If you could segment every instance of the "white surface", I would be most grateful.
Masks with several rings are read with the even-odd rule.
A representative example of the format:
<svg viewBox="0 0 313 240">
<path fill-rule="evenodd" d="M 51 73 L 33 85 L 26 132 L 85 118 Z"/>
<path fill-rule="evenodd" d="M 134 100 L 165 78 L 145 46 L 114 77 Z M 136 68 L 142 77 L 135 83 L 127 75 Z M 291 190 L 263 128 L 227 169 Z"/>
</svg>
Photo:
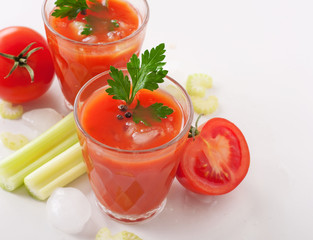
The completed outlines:
<svg viewBox="0 0 313 240">
<path fill-rule="evenodd" d="M 313 2 L 309 0 L 238 0 L 206 1 L 150 0 L 151 14 L 144 50 L 165 41 L 168 50 L 167 57 L 169 74 L 183 84 L 188 74 L 196 72 L 208 73 L 213 77 L 214 93 L 219 99 L 220 107 L 214 115 L 224 117 L 234 122 L 244 133 L 250 147 L 251 157 L 251 166 L 247 176 L 240 186 L 228 195 L 199 199 L 188 193 L 176 181 L 172 187 L 165 210 L 156 218 L 146 224 L 134 225 L 124 225 L 111 221 L 94 210 L 92 219 L 83 233 L 73 236 L 62 233 L 48 224 L 45 211 L 45 202 L 39 202 L 29 197 L 23 187 L 10 194 L 0 189 L 0 239 L 63 239 L 93 239 L 97 230 L 106 225 L 115 233 L 125 229 L 133 231 L 146 240 L 173 239 L 230 239 L 234 240 L 251 239 L 312 239 L 313 193 L 313 146 L 313 47 L 312 14 Z M 11 25 L 26 25 L 44 34 L 40 11 L 42 0 L 1 1 L 0 29 Z M 66 112 L 63 105 L 58 85 L 56 82 L 46 95 L 34 103 L 27 105 L 27 108 L 52 106 L 62 113 Z M 70 185 L 80 189 L 90 197 L 90 189 L 85 175 Z"/>
</svg>

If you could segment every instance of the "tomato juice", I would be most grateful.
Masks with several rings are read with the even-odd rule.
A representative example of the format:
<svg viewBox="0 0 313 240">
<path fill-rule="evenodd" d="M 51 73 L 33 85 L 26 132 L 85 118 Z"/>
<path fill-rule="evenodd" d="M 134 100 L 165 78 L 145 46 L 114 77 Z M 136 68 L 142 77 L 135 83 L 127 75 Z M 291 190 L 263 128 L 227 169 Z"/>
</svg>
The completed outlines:
<svg viewBox="0 0 313 240">
<path fill-rule="evenodd" d="M 54 0 L 46 0 L 43 11 L 47 39 L 53 58 L 56 73 L 60 82 L 61 88 L 66 100 L 69 105 L 73 105 L 76 95 L 81 87 L 90 79 L 94 76 L 104 71 L 108 70 L 111 65 L 117 67 L 125 67 L 130 58 L 134 53 L 138 55 L 145 36 L 145 31 L 149 13 L 148 6 L 145 0 L 137 0 L 133 1 L 121 0 L 108 0 L 108 6 L 101 5 L 103 1 L 87 2 L 90 8 L 83 13 L 79 13 L 76 18 L 72 19 L 55 17 L 51 15 L 55 9 Z M 82 34 L 85 28 L 90 30 L 89 34 Z"/>
<path fill-rule="evenodd" d="M 123 101 L 114 99 L 105 92 L 106 86 L 93 91 L 87 87 L 82 88 L 77 98 L 74 109 L 75 116 L 79 137 L 82 147 L 90 183 L 97 198 L 106 213 L 116 219 L 127 222 L 136 222 L 147 218 L 155 214 L 165 200 L 175 175 L 179 162 L 179 158 L 184 146 L 192 120 L 193 110 L 189 99 L 183 88 L 179 89 L 182 97 L 175 98 L 167 92 L 167 87 L 153 91 L 141 90 L 137 93 L 135 103 L 138 99 L 143 106 L 148 106 L 156 102 L 162 103 L 175 111 L 162 121 L 151 120 L 147 126 L 141 122 L 136 123 L 130 118 L 117 119 L 117 115 L 121 113 L 120 107 Z M 133 112 L 137 104 L 131 104 L 127 111 Z M 99 83 L 94 86 L 99 87 Z"/>
<path fill-rule="evenodd" d="M 86 104 L 82 113 L 82 117 L 81 121 L 84 128 L 91 136 L 102 143 L 115 148 L 127 150 L 138 150 L 154 148 L 164 144 L 168 142 L 176 136 L 181 131 L 182 123 L 182 115 L 180 107 L 168 96 L 161 91 L 157 91 L 153 93 L 149 90 L 143 89 L 137 93 L 135 101 L 140 101 L 140 103 L 143 107 L 147 107 L 152 104 L 158 102 L 171 107 L 174 111 L 168 118 L 158 121 L 151 119 L 151 126 L 147 126 L 142 123 L 136 124 L 133 119 L 124 117 L 120 121 L 117 117 L 117 115 L 125 113 L 117 108 L 125 103 L 123 101 L 114 99 L 105 92 L 105 89 L 101 89 L 96 92 L 90 98 Z M 132 112 L 131 108 L 126 111 Z"/>
</svg>

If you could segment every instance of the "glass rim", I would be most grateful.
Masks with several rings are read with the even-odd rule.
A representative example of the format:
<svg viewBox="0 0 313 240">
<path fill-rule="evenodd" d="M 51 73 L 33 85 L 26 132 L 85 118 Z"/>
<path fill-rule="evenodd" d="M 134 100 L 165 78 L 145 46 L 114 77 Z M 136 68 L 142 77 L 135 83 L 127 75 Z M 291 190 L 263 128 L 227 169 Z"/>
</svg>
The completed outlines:
<svg viewBox="0 0 313 240">
<path fill-rule="evenodd" d="M 148 22 L 150 15 L 150 11 L 149 6 L 147 0 L 142 0 L 144 3 L 146 7 L 146 15 L 139 27 L 133 32 L 129 35 L 124 38 L 112 42 L 94 43 L 83 42 L 71 39 L 64 36 L 53 29 L 48 20 L 46 14 L 45 10 L 47 3 L 50 0 L 45 0 L 42 5 L 41 12 L 44 23 L 50 31 L 56 35 L 64 40 L 77 44 L 79 44 L 89 46 L 108 46 L 123 42 L 136 36 L 141 32 L 143 31 Z"/>
<path fill-rule="evenodd" d="M 167 75 L 165 78 L 169 80 L 177 86 L 182 92 L 186 99 L 187 104 L 190 111 L 187 117 L 187 120 L 179 133 L 172 139 L 168 142 L 159 146 L 147 149 L 131 150 L 116 148 L 105 144 L 97 140 L 87 133 L 81 124 L 80 120 L 78 118 L 78 106 L 79 98 L 83 92 L 85 88 L 86 88 L 95 81 L 105 75 L 109 74 L 110 70 L 101 73 L 95 76 L 88 81 L 83 85 L 76 96 L 74 104 L 74 118 L 76 125 L 83 135 L 89 139 L 94 143 L 104 148 L 115 152 L 124 153 L 136 153 L 138 154 L 149 153 L 167 148 L 180 140 L 190 129 L 193 119 L 194 112 L 191 100 L 186 90 L 174 79 Z M 125 68 L 121 68 L 118 70 L 129 71 Z"/>
</svg>

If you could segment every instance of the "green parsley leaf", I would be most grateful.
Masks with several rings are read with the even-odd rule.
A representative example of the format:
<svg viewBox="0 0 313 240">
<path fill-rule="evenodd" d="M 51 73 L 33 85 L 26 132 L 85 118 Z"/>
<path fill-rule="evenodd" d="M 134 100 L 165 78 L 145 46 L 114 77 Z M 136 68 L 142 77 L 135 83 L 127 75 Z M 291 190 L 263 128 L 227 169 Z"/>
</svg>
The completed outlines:
<svg viewBox="0 0 313 240">
<path fill-rule="evenodd" d="M 163 43 L 154 48 L 152 48 L 150 52 L 147 50 L 142 54 L 141 59 L 141 67 L 140 65 L 140 61 L 138 57 L 134 54 L 127 65 L 127 68 L 132 79 L 132 91 L 130 101 L 132 102 L 137 92 L 141 89 L 147 89 L 152 91 L 158 89 L 158 84 L 164 82 L 163 78 L 165 77 L 168 72 L 162 68 L 165 64 L 165 62 L 161 62 L 165 59 L 165 44 Z"/>
<path fill-rule="evenodd" d="M 123 72 L 112 66 L 110 68 L 110 76 L 111 76 L 113 80 L 108 80 L 108 84 L 112 87 L 106 90 L 109 95 L 113 95 L 113 98 L 116 99 L 124 100 L 125 102 L 129 102 L 130 92 L 131 88 L 131 84 L 129 79 L 127 75 L 124 76 Z"/>
<path fill-rule="evenodd" d="M 127 64 L 127 69 L 131 78 L 132 82 L 132 88 L 126 95 L 125 88 L 120 89 L 119 87 L 123 86 L 125 82 L 125 79 L 123 74 L 120 70 L 120 74 L 114 74 L 113 73 L 114 77 L 111 75 L 115 82 L 119 83 L 114 83 L 111 81 L 108 82 L 111 88 L 106 89 L 109 95 L 114 95 L 115 99 L 125 100 L 127 104 L 131 104 L 134 99 L 137 92 L 142 89 L 147 89 L 152 91 L 158 89 L 158 84 L 164 82 L 163 78 L 165 77 L 168 72 L 162 68 L 166 63 L 161 61 L 163 61 L 165 57 L 165 44 L 163 43 L 154 48 L 152 48 L 150 52 L 147 50 L 142 54 L 142 58 L 141 65 L 139 59 L 136 54 L 133 54 L 130 60 Z M 117 72 L 117 68 L 111 67 L 111 71 Z M 120 91 L 124 91 L 123 93 L 119 93 Z"/>
<path fill-rule="evenodd" d="M 109 31 L 113 31 L 117 28 L 119 27 L 119 22 L 118 24 L 117 20 L 110 20 L 109 25 Z"/>
<path fill-rule="evenodd" d="M 173 109 L 170 108 L 166 106 L 162 103 L 157 103 L 153 104 L 146 108 L 140 105 L 140 104 L 139 100 L 136 107 L 133 112 L 133 121 L 136 123 L 142 122 L 144 124 L 148 126 L 151 126 L 150 121 L 153 120 L 157 121 L 161 121 L 161 118 L 167 118 L 167 116 L 173 113 Z"/>
<path fill-rule="evenodd" d="M 147 50 L 142 54 L 141 65 L 139 59 L 136 54 L 133 54 L 130 60 L 127 64 L 127 69 L 131 78 L 132 82 L 132 91 L 130 91 L 126 98 L 126 94 L 117 94 L 124 97 L 115 99 L 125 100 L 127 104 L 130 104 L 134 99 L 137 92 L 142 89 L 147 89 L 152 91 L 158 89 L 158 84 L 164 82 L 163 78 L 165 77 L 168 72 L 162 68 L 165 64 L 165 62 L 161 62 L 165 59 L 165 44 L 163 43 L 154 48 L 152 48 L 150 52 Z M 117 89 L 109 90 L 112 88 L 116 88 L 116 86 L 124 85 L 122 83 L 113 85 L 109 84 L 111 88 L 107 89 L 108 95 L 116 95 L 121 89 Z M 122 82 L 125 78 L 121 76 L 116 76 L 118 77 L 113 80 Z"/>
<path fill-rule="evenodd" d="M 52 16 L 61 18 L 68 17 L 69 19 L 73 19 L 76 18 L 79 13 L 85 13 L 86 9 L 88 9 L 89 8 L 86 2 L 86 0 L 56 0 L 55 4 L 57 7 L 52 14 Z"/>
<path fill-rule="evenodd" d="M 155 119 L 161 120 L 161 118 L 167 118 L 167 115 L 169 115 L 173 113 L 173 109 L 170 108 L 166 106 L 162 103 L 156 103 L 149 106 L 149 108 L 150 108 L 152 112 L 155 117 Z"/>
<path fill-rule="evenodd" d="M 167 70 L 163 70 L 165 55 L 165 44 L 163 43 L 152 49 L 150 51 L 146 50 L 141 57 L 141 62 L 137 55 L 133 54 L 130 60 L 127 64 L 127 68 L 131 81 L 128 76 L 124 76 L 123 72 L 112 66 L 110 68 L 110 76 L 113 78 L 108 81 L 109 88 L 105 89 L 109 95 L 113 95 L 114 99 L 124 100 L 128 104 L 132 103 L 138 91 L 142 89 L 147 89 L 151 91 L 158 89 L 160 83 L 164 82 L 163 78 L 165 77 L 168 72 Z M 141 122 L 148 126 L 151 118 L 159 121 L 163 118 L 166 118 L 174 111 L 161 103 L 156 103 L 146 108 L 141 106 L 139 100 L 133 114 L 133 120 L 137 123 Z"/>
<path fill-rule="evenodd" d="M 92 34 L 92 30 L 93 30 L 91 25 L 87 24 L 86 23 L 85 27 L 84 27 L 82 32 L 80 33 L 83 35 L 87 35 L 87 36 L 91 34 Z"/>
<path fill-rule="evenodd" d="M 111 20 L 111 22 L 115 28 L 119 27 L 119 22 L 118 24 L 117 20 Z"/>
</svg>

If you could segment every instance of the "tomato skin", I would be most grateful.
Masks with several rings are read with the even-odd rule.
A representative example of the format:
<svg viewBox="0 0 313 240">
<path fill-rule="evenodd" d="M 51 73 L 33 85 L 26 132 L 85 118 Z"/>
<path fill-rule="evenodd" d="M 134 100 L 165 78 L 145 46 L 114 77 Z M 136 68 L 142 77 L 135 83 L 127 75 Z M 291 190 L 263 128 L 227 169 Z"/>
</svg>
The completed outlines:
<svg viewBox="0 0 313 240">
<path fill-rule="evenodd" d="M 54 69 L 52 60 L 48 46 L 45 39 L 38 33 L 30 28 L 18 26 L 10 27 L 0 30 L 0 52 L 3 53 L 18 56 L 23 49 L 31 43 L 36 42 L 29 50 L 39 47 L 43 47 L 43 49 L 37 51 L 30 55 L 26 63 L 34 70 L 34 81 L 31 83 L 31 78 L 27 70 L 23 67 L 18 67 L 9 77 L 5 78 L 8 74 L 13 66 L 14 62 L 13 60 L 0 56 L 0 98 L 9 102 L 16 103 L 24 103 L 36 99 L 45 93 L 49 88 L 51 86 L 54 74 Z"/>
<path fill-rule="evenodd" d="M 191 138 L 187 140 L 185 149 L 181 157 L 179 166 L 176 175 L 177 180 L 186 188 L 193 192 L 206 195 L 219 195 L 228 193 L 237 187 L 245 177 L 248 171 L 250 163 L 250 156 L 248 146 L 244 136 L 238 127 L 229 121 L 223 118 L 213 118 L 208 121 L 199 127 L 200 133 L 194 140 Z"/>
</svg>

